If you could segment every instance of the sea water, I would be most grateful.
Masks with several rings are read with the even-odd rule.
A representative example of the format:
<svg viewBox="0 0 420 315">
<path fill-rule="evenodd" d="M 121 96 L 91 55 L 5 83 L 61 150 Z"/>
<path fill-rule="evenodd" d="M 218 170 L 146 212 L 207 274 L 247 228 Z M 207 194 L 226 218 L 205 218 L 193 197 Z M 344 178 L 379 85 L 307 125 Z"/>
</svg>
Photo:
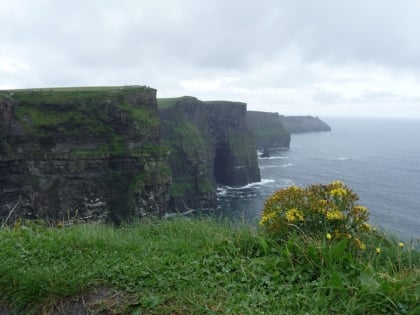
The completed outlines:
<svg viewBox="0 0 420 315">
<path fill-rule="evenodd" d="M 221 217 L 239 218 L 254 223 L 260 218 L 265 199 L 277 190 L 292 185 L 305 186 L 311 184 L 328 183 L 338 179 L 343 182 L 359 195 L 359 203 L 367 207 L 371 214 L 370 223 L 388 231 L 404 239 L 420 239 L 420 120 L 325 118 L 323 120 L 331 126 L 332 132 L 300 134 L 292 135 L 291 149 L 272 149 L 270 158 L 258 158 L 262 181 L 238 188 L 222 186 L 218 188 L 219 206 L 215 214 Z"/>
</svg>

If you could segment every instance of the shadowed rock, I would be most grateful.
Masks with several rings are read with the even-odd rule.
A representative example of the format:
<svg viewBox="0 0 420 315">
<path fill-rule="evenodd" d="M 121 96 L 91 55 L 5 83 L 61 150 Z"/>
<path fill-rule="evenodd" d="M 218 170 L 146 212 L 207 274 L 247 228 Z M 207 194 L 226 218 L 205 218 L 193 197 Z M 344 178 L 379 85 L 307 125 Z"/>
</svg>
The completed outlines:
<svg viewBox="0 0 420 315">
<path fill-rule="evenodd" d="M 220 101 L 204 102 L 192 97 L 183 97 L 172 99 L 158 99 L 162 122 L 163 138 L 170 148 L 171 152 L 169 159 L 173 176 L 173 183 L 171 193 L 171 208 L 183 211 L 187 208 L 208 208 L 216 205 L 216 183 L 232 186 L 240 186 L 260 180 L 258 161 L 253 137 L 246 124 L 246 103 Z"/>
<path fill-rule="evenodd" d="M 78 88 L 0 91 L 0 218 L 4 219 L 16 204 L 19 204 L 11 217 L 38 218 L 53 220 L 65 220 L 82 217 L 91 218 L 104 216 L 115 221 L 134 216 L 140 216 L 151 213 L 159 215 L 165 213 L 170 183 L 170 173 L 167 163 L 167 151 L 160 145 L 160 121 L 158 116 L 156 100 L 156 90 L 144 87 L 134 86 L 132 87 L 98 88 Z"/>
</svg>

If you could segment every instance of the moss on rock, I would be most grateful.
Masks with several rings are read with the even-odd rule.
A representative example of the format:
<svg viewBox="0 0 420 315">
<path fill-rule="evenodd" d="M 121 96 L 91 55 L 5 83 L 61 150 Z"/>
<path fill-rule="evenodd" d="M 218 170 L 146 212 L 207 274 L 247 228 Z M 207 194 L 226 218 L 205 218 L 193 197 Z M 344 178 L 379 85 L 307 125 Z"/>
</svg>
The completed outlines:
<svg viewBox="0 0 420 315">
<path fill-rule="evenodd" d="M 80 216 L 100 216 L 107 213 L 113 218 L 126 218 L 150 213 L 161 214 L 165 212 L 171 178 L 167 162 L 168 148 L 160 143 L 160 120 L 158 115 L 155 89 L 138 86 L 126 87 L 98 87 L 0 91 L 0 170 L 1 174 L 0 187 L 0 200 L 5 206 L 0 212 L 0 217 L 5 216 L 17 201 L 21 199 L 16 215 L 32 218 L 62 219 L 70 213 L 76 213 Z"/>
</svg>

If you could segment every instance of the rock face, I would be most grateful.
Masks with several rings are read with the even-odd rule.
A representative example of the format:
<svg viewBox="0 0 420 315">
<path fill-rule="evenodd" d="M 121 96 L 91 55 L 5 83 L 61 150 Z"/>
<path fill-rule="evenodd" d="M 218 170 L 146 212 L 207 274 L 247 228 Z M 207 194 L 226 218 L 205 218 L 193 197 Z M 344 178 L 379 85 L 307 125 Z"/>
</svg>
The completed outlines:
<svg viewBox="0 0 420 315">
<path fill-rule="evenodd" d="M 0 91 L 0 221 L 8 217 L 11 223 L 16 217 L 54 221 L 82 218 L 105 217 L 115 222 L 148 214 L 161 216 L 168 211 L 184 211 L 190 208 L 207 208 L 216 206 L 216 183 L 233 186 L 240 186 L 260 180 L 257 155 L 253 136 L 246 123 L 246 104 L 220 101 L 204 102 L 192 97 L 159 100 L 161 110 L 157 111 L 156 90 L 147 87 L 132 86 L 128 87 L 45 89 Z"/>
<path fill-rule="evenodd" d="M 280 119 L 289 133 L 295 133 L 320 132 L 326 132 L 331 131 L 330 126 L 317 117 L 309 116 L 280 116 Z"/>
<path fill-rule="evenodd" d="M 179 211 L 183 211 L 189 208 L 206 208 L 216 206 L 216 183 L 232 186 L 240 186 L 260 180 L 257 155 L 253 137 L 246 124 L 246 104 L 220 101 L 204 102 L 192 97 L 182 97 L 173 99 L 158 99 L 159 108 L 162 122 L 162 137 L 170 148 L 169 160 L 173 177 L 173 184 L 171 190 L 170 208 Z"/>
<path fill-rule="evenodd" d="M 289 133 L 285 128 L 283 124 L 280 120 L 280 117 L 278 113 L 263 112 L 255 111 L 247 111 L 247 122 L 255 137 L 256 146 L 260 149 L 264 149 L 278 147 L 284 147 L 288 148 L 290 144 L 291 137 Z"/>
<path fill-rule="evenodd" d="M 129 217 L 143 215 L 150 213 L 160 215 L 165 212 L 169 194 L 171 178 L 167 160 L 168 151 L 160 143 L 160 121 L 158 116 L 156 100 L 156 90 L 144 87 L 133 86 L 110 88 L 79 88 L 0 91 L 0 219 L 4 219 L 16 204 L 11 220 L 15 216 L 27 218 L 42 218 L 50 220 L 59 220 L 77 217 L 106 216 L 116 221 Z"/>
</svg>

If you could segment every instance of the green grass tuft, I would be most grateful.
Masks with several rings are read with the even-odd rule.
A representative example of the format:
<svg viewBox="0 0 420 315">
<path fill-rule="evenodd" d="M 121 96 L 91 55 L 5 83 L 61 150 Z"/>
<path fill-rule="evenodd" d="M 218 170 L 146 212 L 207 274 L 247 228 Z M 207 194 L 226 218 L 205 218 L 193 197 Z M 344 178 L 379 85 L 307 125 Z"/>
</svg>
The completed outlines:
<svg viewBox="0 0 420 315">
<path fill-rule="evenodd" d="M 118 228 L 99 224 L 78 225 L 61 228 L 49 228 L 34 224 L 29 225 L 17 222 L 14 227 L 0 229 L 0 303 L 20 313 L 48 313 L 62 301 L 70 303 L 83 293 L 110 288 L 116 292 L 101 302 L 101 311 L 141 314 L 417 314 L 419 310 L 420 256 L 418 249 L 411 249 L 411 245 L 400 246 L 397 240 L 382 233 L 377 233 L 364 240 L 367 248 L 364 252 L 347 251 L 346 240 L 334 244 L 313 239 L 301 233 L 296 233 L 284 241 L 275 240 L 249 226 L 238 227 L 205 219 L 164 220 L 152 220 L 135 223 Z M 381 244 L 381 253 L 376 253 L 376 246 L 371 248 L 368 244 Z M 115 296 L 125 297 L 115 302 Z"/>
</svg>

